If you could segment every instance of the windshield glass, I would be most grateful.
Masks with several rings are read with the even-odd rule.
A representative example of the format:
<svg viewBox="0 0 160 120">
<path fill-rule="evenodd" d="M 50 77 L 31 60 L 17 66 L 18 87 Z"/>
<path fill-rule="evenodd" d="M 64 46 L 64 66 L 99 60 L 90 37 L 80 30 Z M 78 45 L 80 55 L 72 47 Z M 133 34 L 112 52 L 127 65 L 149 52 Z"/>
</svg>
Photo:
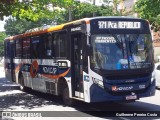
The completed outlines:
<svg viewBox="0 0 160 120">
<path fill-rule="evenodd" d="M 91 36 L 93 49 L 93 56 L 91 59 L 91 63 L 94 67 L 95 68 L 110 70 L 132 69 L 146 68 L 150 67 L 153 59 L 152 56 L 152 48 L 151 35 L 149 34 L 96 34 L 98 35 L 93 35 Z"/>
</svg>

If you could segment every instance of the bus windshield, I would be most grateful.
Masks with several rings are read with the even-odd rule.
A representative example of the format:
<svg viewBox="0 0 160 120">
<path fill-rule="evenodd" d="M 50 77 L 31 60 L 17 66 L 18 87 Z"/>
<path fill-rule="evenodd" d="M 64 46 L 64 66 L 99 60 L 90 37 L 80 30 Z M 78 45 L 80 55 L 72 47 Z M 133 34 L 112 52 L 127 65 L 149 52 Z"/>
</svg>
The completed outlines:
<svg viewBox="0 0 160 120">
<path fill-rule="evenodd" d="M 92 43 L 93 49 L 93 56 L 91 60 L 91 64 L 95 67 L 100 69 L 109 70 L 114 70 L 131 69 L 149 68 L 152 64 L 153 59 L 152 52 L 152 44 L 151 35 L 149 34 L 96 34 L 91 36 Z"/>
</svg>

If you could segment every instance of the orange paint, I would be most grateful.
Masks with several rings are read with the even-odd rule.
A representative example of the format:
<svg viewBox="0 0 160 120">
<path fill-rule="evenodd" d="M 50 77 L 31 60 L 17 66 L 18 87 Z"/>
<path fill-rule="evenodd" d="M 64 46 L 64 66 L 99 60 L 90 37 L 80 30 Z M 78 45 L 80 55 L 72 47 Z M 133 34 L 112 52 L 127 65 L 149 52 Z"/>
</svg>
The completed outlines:
<svg viewBox="0 0 160 120">
<path fill-rule="evenodd" d="M 30 75 L 33 79 L 37 74 L 38 68 L 39 68 L 37 60 L 34 60 L 31 65 L 30 70 Z"/>
<path fill-rule="evenodd" d="M 19 72 L 21 67 L 22 67 L 22 63 L 20 63 L 15 69 L 15 73 L 18 73 Z"/>
<path fill-rule="evenodd" d="M 55 79 L 66 76 L 70 70 L 70 67 L 67 71 L 61 74 L 57 75 L 51 75 L 43 74 L 41 75 L 51 79 Z"/>
</svg>

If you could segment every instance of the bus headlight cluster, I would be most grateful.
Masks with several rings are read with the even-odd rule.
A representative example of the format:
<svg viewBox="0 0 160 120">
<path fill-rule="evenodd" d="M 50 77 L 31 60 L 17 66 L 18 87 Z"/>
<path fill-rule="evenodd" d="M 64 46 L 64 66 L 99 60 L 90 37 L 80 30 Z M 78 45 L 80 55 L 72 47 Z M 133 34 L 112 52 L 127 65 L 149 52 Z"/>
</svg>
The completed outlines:
<svg viewBox="0 0 160 120">
<path fill-rule="evenodd" d="M 94 78 L 92 78 L 92 79 L 94 83 L 99 85 L 99 86 L 103 88 L 104 87 L 103 82 L 104 81 Z"/>
<path fill-rule="evenodd" d="M 155 80 L 155 71 L 152 72 L 151 83 Z"/>
</svg>

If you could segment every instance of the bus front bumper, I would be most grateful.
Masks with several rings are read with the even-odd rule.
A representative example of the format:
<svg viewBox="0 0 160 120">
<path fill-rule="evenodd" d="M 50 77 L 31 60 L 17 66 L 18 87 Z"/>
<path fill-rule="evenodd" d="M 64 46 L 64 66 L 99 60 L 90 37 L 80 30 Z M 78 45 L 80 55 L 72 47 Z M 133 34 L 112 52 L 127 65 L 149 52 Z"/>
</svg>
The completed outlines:
<svg viewBox="0 0 160 120">
<path fill-rule="evenodd" d="M 126 92 L 126 95 L 124 91 L 122 95 L 122 93 L 118 93 L 118 95 L 116 95 L 106 91 L 105 89 L 101 87 L 96 84 L 92 84 L 92 85 L 90 89 L 90 94 L 91 92 L 90 96 L 91 94 L 90 99 L 91 101 L 89 102 L 98 102 L 113 101 L 127 101 L 125 102 L 129 101 L 138 100 L 139 98 L 146 97 L 154 96 L 155 94 L 155 80 L 153 80 L 151 84 L 144 90 L 140 92 L 138 90 L 136 93 L 131 91 L 129 92 L 131 93 Z M 131 97 L 131 99 L 127 99 L 129 98 L 130 95 Z M 133 95 L 134 97 L 131 96 Z M 134 95 L 132 94 L 134 93 Z"/>
</svg>

